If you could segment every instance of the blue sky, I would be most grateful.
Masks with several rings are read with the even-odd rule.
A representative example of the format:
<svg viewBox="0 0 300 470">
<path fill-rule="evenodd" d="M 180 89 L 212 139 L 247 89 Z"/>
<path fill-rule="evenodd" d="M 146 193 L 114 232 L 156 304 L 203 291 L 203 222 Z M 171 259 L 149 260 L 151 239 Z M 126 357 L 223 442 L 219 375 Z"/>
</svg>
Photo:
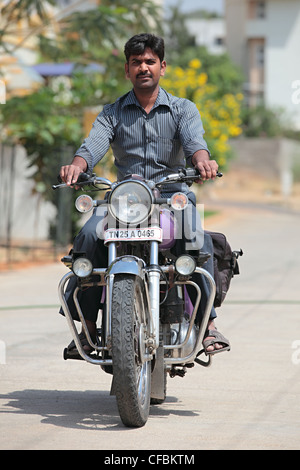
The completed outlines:
<svg viewBox="0 0 300 470">
<path fill-rule="evenodd" d="M 224 8 L 224 0 L 181 0 L 181 10 L 185 12 L 191 11 L 199 9 L 205 9 L 209 11 L 216 11 L 220 13 L 222 13 Z M 179 2 L 179 0 L 164 0 L 164 3 L 165 7 L 170 6 L 177 5 Z"/>
</svg>

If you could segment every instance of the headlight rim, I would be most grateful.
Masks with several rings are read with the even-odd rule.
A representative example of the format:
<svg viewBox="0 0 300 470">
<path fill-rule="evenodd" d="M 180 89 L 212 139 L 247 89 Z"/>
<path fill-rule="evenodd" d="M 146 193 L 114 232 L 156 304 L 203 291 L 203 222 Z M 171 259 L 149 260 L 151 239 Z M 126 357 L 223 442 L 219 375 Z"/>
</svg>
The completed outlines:
<svg viewBox="0 0 300 470">
<path fill-rule="evenodd" d="M 150 217 L 153 211 L 154 205 L 154 198 L 153 194 L 151 190 L 143 181 L 133 180 L 126 180 L 118 183 L 112 190 L 109 195 L 108 202 L 108 210 L 111 216 L 120 223 L 124 224 L 136 226 L 142 223 Z M 148 213 L 141 219 L 137 221 L 133 221 L 125 220 L 119 217 L 112 209 L 112 200 L 117 189 L 126 184 L 131 184 L 138 185 L 144 189 L 149 197 L 149 203 Z"/>
</svg>

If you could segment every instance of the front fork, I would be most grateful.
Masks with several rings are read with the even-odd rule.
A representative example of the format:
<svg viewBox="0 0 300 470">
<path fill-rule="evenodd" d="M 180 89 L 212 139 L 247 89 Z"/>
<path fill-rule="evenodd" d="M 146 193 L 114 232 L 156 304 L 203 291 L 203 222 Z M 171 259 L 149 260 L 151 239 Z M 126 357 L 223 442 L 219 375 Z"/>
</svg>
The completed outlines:
<svg viewBox="0 0 300 470">
<path fill-rule="evenodd" d="M 150 318 L 152 319 L 153 331 L 151 331 L 151 336 L 153 339 L 153 349 L 156 350 L 159 346 L 160 316 L 159 318 L 160 306 L 160 279 L 161 271 L 158 264 L 158 259 L 159 243 L 152 240 L 150 250 L 150 268 L 147 274 L 148 280 L 149 299 L 150 311 Z"/>
<path fill-rule="evenodd" d="M 159 346 L 160 316 L 159 318 L 160 306 L 160 280 L 161 270 L 158 264 L 159 242 L 153 240 L 150 244 L 150 265 L 146 272 L 146 278 L 145 287 L 149 310 L 149 333 L 146 346 L 151 354 L 155 352 Z M 106 337 L 108 340 L 111 336 L 111 300 L 113 280 L 114 274 L 108 274 L 107 279 L 107 318 Z M 116 247 L 115 243 L 109 243 L 109 255 L 108 260 L 111 267 L 115 260 L 116 262 L 117 256 Z M 130 274 L 138 275 L 138 272 L 133 272 Z"/>
</svg>

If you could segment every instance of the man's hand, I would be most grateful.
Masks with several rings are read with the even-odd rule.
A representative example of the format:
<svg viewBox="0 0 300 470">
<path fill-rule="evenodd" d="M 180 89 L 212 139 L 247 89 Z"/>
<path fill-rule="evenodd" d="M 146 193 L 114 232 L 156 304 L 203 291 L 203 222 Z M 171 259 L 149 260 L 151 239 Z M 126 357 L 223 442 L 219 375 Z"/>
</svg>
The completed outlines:
<svg viewBox="0 0 300 470">
<path fill-rule="evenodd" d="M 87 169 L 87 164 L 85 160 L 81 157 L 75 156 L 73 160 L 72 164 L 64 166 L 61 167 L 60 174 L 61 179 L 68 185 L 70 185 L 75 184 L 80 174 L 81 173 L 86 171 Z"/>
<path fill-rule="evenodd" d="M 195 153 L 192 158 L 192 164 L 193 164 L 195 168 L 197 168 L 200 174 L 201 180 L 196 181 L 201 183 L 201 182 L 209 179 L 213 179 L 216 177 L 218 169 L 218 165 L 216 161 L 215 160 L 211 160 L 210 161 L 208 152 L 205 150 L 200 150 L 196 152 Z"/>
</svg>

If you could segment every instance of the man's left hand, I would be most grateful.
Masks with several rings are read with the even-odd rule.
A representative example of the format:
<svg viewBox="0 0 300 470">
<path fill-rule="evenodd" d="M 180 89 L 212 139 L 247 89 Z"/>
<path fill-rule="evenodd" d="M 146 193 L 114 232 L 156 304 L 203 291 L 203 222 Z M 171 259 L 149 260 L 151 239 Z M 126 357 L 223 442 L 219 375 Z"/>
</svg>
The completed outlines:
<svg viewBox="0 0 300 470">
<path fill-rule="evenodd" d="M 192 164 L 193 164 L 195 168 L 197 168 L 200 174 L 201 178 L 197 182 L 201 183 L 202 182 L 209 179 L 213 179 L 216 177 L 218 169 L 218 164 L 215 160 L 211 160 L 210 161 L 208 152 L 205 150 L 200 150 L 196 152 L 195 153 L 192 158 Z"/>
</svg>

